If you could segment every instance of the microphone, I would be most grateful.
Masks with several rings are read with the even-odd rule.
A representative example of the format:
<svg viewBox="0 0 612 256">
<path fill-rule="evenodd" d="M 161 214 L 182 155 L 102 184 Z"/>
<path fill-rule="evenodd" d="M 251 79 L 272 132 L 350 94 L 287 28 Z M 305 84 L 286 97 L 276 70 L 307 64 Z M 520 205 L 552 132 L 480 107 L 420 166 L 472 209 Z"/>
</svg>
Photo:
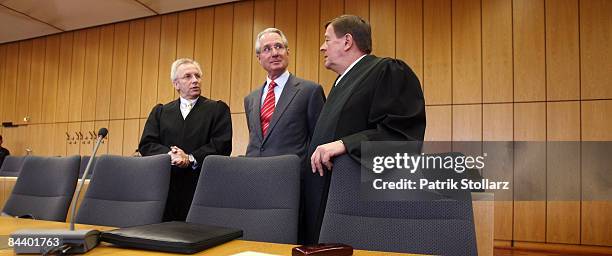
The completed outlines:
<svg viewBox="0 0 612 256">
<path fill-rule="evenodd" d="M 72 231 L 74 230 L 75 220 L 76 206 L 86 178 L 90 169 L 95 156 L 100 145 L 102 140 L 107 136 L 108 132 L 108 128 L 101 128 L 98 132 L 97 140 L 93 150 L 93 152 L 87 164 L 80 182 L 79 187 L 75 192 L 72 199 L 73 202 L 71 211 L 71 215 L 70 230 Z"/>
<path fill-rule="evenodd" d="M 108 128 L 101 128 L 98 132 L 96 143 L 91 156 L 85 169 L 78 188 L 73 195 L 72 202 L 70 230 L 47 229 L 27 229 L 19 230 L 11 234 L 11 238 L 17 241 L 23 240 L 28 241 L 28 239 L 35 241 L 47 241 L 43 243 L 14 243 L 14 251 L 18 254 L 26 253 L 45 254 L 52 252 L 71 253 L 83 254 L 92 249 L 98 245 L 100 232 L 97 230 L 75 230 L 75 219 L 76 207 L 86 178 L 91 167 L 92 162 L 103 139 L 108 135 Z"/>
</svg>

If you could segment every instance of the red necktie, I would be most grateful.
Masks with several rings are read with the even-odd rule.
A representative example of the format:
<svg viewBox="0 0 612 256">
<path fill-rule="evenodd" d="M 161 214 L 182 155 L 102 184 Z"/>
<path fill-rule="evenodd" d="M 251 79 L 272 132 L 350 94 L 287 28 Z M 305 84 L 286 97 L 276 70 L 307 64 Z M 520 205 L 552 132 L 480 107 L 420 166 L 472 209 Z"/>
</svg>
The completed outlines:
<svg viewBox="0 0 612 256">
<path fill-rule="evenodd" d="M 275 99 L 274 88 L 277 84 L 272 80 L 269 84 L 268 91 L 264 100 L 261 110 L 261 115 L 260 120 L 261 118 L 262 134 L 265 136 L 270 123 L 271 118 L 273 114 L 275 107 Z"/>
</svg>

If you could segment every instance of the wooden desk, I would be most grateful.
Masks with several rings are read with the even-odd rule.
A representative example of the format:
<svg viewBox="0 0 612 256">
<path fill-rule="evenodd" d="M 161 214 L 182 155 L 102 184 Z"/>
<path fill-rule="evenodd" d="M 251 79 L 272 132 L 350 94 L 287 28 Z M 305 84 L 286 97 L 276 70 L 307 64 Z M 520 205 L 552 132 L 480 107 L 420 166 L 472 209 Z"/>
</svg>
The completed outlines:
<svg viewBox="0 0 612 256">
<path fill-rule="evenodd" d="M 201 252 L 195 255 L 231 255 L 247 251 L 280 255 L 291 255 L 291 249 L 296 245 L 269 243 L 239 240 L 235 240 L 224 244 Z M 0 217 L 0 236 L 6 237 L 18 229 L 33 228 L 68 228 L 68 223 L 23 219 L 19 219 L 8 217 Z M 171 255 L 167 253 L 122 248 L 116 247 L 106 243 L 102 243 L 85 255 Z M 357 250 L 353 254 L 358 256 L 395 255 L 418 255 L 416 254 L 406 254 Z M 76 229 L 88 229 L 109 230 L 113 227 L 94 226 L 77 224 Z M 0 255 L 14 255 L 14 252 L 10 249 L 0 250 Z"/>
</svg>

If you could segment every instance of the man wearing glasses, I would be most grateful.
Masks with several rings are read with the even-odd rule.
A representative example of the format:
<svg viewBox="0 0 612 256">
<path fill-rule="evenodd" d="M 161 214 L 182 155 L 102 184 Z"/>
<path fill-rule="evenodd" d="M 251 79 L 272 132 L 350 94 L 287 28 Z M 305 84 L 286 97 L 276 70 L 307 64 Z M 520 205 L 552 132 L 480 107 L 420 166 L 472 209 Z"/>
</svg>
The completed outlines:
<svg viewBox="0 0 612 256">
<path fill-rule="evenodd" d="M 139 146 L 140 153 L 144 156 L 163 154 L 170 154 L 172 164 L 170 185 L 163 220 L 168 221 L 176 220 L 181 221 L 185 220 L 191 204 L 199 176 L 201 164 L 207 155 L 230 155 L 232 144 L 232 131 L 230 111 L 226 103 L 205 98 L 201 94 L 200 84 L 202 73 L 200 66 L 196 61 L 184 58 L 176 60 L 172 65 L 171 72 L 171 80 L 174 87 L 179 94 L 179 98 L 164 105 L 160 104 L 156 105 L 151 112 L 146 122 Z"/>
<path fill-rule="evenodd" d="M 265 82 L 255 90 L 245 97 L 244 104 L 249 132 L 249 142 L 246 155 L 255 157 L 266 156 L 273 156 L 287 154 L 295 154 L 302 159 L 302 175 L 309 171 L 307 157 L 308 144 L 312 136 L 316 122 L 325 100 L 322 87 L 314 82 L 299 78 L 288 72 L 289 56 L 288 42 L 283 32 L 275 28 L 268 28 L 259 33 L 255 40 L 255 50 L 258 61 L 267 74 Z"/>
</svg>

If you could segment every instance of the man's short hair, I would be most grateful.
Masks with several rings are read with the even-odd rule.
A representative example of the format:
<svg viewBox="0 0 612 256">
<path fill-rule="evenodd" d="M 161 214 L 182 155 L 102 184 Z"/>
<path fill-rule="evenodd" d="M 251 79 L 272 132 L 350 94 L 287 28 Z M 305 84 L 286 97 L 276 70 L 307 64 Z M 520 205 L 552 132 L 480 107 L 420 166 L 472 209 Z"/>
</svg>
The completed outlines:
<svg viewBox="0 0 612 256">
<path fill-rule="evenodd" d="M 324 27 L 326 30 L 329 25 L 332 25 L 336 35 L 336 37 L 341 37 L 347 34 L 351 34 L 358 48 L 363 52 L 367 54 L 370 54 L 372 50 L 372 45 L 371 28 L 369 23 L 360 17 L 355 15 L 342 15 L 327 22 Z"/>
<path fill-rule="evenodd" d="M 170 77 L 172 82 L 173 81 L 174 82 L 178 77 L 177 71 L 179 66 L 186 64 L 191 64 L 195 65 L 201 76 L 202 74 L 202 72 L 199 63 L 191 59 L 187 58 L 180 58 L 173 62 L 172 66 L 171 67 L 171 72 Z"/>
<path fill-rule="evenodd" d="M 286 37 L 282 31 L 276 28 L 266 28 L 257 35 L 255 39 L 255 48 L 256 54 L 260 54 L 261 50 L 261 48 L 260 39 L 266 34 L 271 33 L 275 33 L 279 35 L 284 46 L 288 49 L 288 41 Z"/>
</svg>

